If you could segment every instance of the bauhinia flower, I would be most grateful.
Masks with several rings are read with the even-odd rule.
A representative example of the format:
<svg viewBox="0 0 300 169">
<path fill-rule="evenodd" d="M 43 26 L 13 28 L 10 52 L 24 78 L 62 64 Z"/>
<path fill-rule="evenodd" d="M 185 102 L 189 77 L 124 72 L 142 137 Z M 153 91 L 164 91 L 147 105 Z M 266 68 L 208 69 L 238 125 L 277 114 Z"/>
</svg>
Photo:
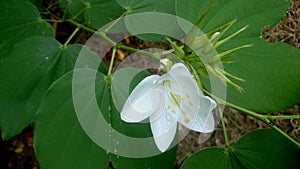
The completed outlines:
<svg viewBox="0 0 300 169">
<path fill-rule="evenodd" d="M 122 120 L 132 123 L 140 122 L 149 117 L 151 129 L 155 142 L 159 150 L 162 152 L 166 151 L 171 144 L 175 136 L 177 129 L 177 122 L 190 129 L 199 132 L 208 133 L 214 131 L 214 120 L 212 111 L 216 106 L 216 102 L 208 96 L 204 96 L 202 92 L 199 88 L 195 80 L 185 65 L 181 63 L 177 63 L 171 67 L 171 69 L 165 74 L 161 76 L 155 75 L 148 76 L 139 83 L 132 92 L 125 103 L 121 112 L 121 116 Z"/>
</svg>

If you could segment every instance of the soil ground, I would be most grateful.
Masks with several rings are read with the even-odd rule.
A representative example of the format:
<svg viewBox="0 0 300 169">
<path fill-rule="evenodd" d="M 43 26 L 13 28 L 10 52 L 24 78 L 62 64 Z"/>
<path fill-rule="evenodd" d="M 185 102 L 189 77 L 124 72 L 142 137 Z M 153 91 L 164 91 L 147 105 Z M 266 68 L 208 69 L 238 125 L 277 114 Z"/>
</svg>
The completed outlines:
<svg viewBox="0 0 300 169">
<path fill-rule="evenodd" d="M 9 140 L 3 141 L 0 137 L 0 169 L 39 169 L 38 164 L 34 155 L 33 144 L 33 126 L 30 126 L 19 135 Z M 299 48 L 300 48 L 300 0 L 293 0 L 291 6 L 287 12 L 286 17 L 281 20 L 276 26 L 272 27 L 266 26 L 262 31 L 262 37 L 270 42 L 274 42 L 283 41 Z M 219 125 L 217 129 L 209 138 L 209 139 L 202 143 L 203 135 L 200 137 L 199 133 L 193 132 L 192 131 L 179 143 L 178 148 L 176 164 L 176 168 L 178 168 L 182 162 L 194 152 L 206 147 L 215 146 L 224 146 L 224 140 L 221 126 Z M 254 129 L 268 127 L 263 123 L 251 117 L 246 116 L 232 109 L 226 108 L 224 112 L 225 121 L 227 128 L 231 144 L 235 142 L 245 133 Z M 275 121 L 275 124 L 295 139 L 300 142 L 300 120 L 291 119 L 289 120 L 285 120 Z M 300 114 L 300 104 L 288 110 L 281 112 L 276 113 L 278 114 Z M 79 36 L 78 39 L 83 38 Z"/>
</svg>

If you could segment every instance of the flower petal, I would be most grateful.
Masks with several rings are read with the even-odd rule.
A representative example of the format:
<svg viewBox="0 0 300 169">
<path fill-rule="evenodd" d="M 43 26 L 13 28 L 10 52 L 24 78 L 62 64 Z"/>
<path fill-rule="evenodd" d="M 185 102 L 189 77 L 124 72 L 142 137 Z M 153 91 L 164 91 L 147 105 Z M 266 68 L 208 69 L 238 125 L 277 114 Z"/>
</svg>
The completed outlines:
<svg viewBox="0 0 300 169">
<path fill-rule="evenodd" d="M 179 63 L 174 65 L 168 73 L 174 81 L 170 86 L 171 92 L 170 91 L 171 98 L 171 102 L 175 103 L 174 102 L 174 98 L 176 99 L 175 104 L 171 105 L 172 111 L 175 111 L 178 117 L 178 121 L 185 126 L 189 128 L 193 126 L 199 110 L 200 103 L 200 99 L 203 95 L 198 86 L 195 80 L 185 65 L 181 63 Z"/>
<path fill-rule="evenodd" d="M 151 75 L 142 80 L 135 88 L 130 95 L 126 101 L 122 109 L 121 114 L 121 119 L 127 122 L 139 122 L 147 118 L 148 117 L 161 106 L 163 93 L 159 90 L 159 86 L 155 85 L 156 80 L 160 78 L 160 76 L 156 75 Z"/>
<path fill-rule="evenodd" d="M 154 139 L 155 142 L 158 148 L 161 152 L 165 152 L 168 149 L 172 142 L 175 136 L 177 129 L 177 121 L 175 117 L 171 113 L 170 115 L 166 109 L 165 108 L 164 112 L 157 112 L 150 116 L 150 123 L 152 132 Z"/>
<path fill-rule="evenodd" d="M 212 113 L 213 109 L 215 109 L 217 104 L 216 103 L 214 100 L 207 96 L 203 96 L 200 100 L 200 105 L 198 113 L 195 120 L 192 123 L 194 124 L 190 127 L 189 127 L 190 129 L 198 132 L 209 133 L 213 131 L 215 127 L 215 123 L 214 118 Z"/>
</svg>

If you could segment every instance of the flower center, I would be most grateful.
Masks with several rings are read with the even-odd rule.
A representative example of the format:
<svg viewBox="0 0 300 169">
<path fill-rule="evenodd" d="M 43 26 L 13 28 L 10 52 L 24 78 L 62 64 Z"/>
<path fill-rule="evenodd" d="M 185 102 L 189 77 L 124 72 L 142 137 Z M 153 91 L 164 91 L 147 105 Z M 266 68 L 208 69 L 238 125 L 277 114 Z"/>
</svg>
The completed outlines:
<svg viewBox="0 0 300 169">
<path fill-rule="evenodd" d="M 168 93 L 168 95 L 171 101 L 172 105 L 168 105 L 167 108 L 170 109 L 173 114 L 176 114 L 178 110 L 179 110 L 182 115 L 183 115 L 185 124 L 190 122 L 190 120 L 187 116 L 186 110 L 185 112 L 180 105 L 181 105 L 180 102 L 183 102 L 188 99 L 188 105 L 192 106 L 193 105 L 192 101 L 189 100 L 190 97 L 187 93 L 184 98 L 178 94 L 174 93 L 170 87 L 172 82 L 169 80 L 165 80 L 162 82 Z M 174 109 L 174 107 L 176 107 L 179 109 Z"/>
</svg>

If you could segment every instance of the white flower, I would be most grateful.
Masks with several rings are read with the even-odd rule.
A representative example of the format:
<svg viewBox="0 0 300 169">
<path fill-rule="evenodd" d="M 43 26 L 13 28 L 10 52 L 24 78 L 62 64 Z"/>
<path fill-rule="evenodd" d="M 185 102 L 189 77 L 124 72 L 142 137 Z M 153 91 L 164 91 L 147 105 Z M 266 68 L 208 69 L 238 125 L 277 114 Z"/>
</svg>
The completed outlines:
<svg viewBox="0 0 300 169">
<path fill-rule="evenodd" d="M 185 65 L 181 63 L 177 63 L 171 67 L 171 69 L 165 74 L 161 76 L 157 75 L 152 75 L 147 77 L 139 83 L 130 95 L 125 103 L 121 112 L 121 117 L 124 121 L 133 123 L 142 121 L 149 117 L 154 140 L 159 150 L 163 152 L 167 150 L 174 138 L 177 130 L 177 122 L 192 130 L 207 133 L 214 131 L 214 121 L 212 111 L 216 106 L 216 102 L 209 97 L 203 95 L 203 94 L 199 89 L 193 77 Z"/>
<path fill-rule="evenodd" d="M 170 63 L 171 64 L 172 64 L 170 60 L 166 58 L 160 60 L 160 65 L 159 69 L 161 69 L 161 70 L 165 68 L 168 68 Z"/>
</svg>

